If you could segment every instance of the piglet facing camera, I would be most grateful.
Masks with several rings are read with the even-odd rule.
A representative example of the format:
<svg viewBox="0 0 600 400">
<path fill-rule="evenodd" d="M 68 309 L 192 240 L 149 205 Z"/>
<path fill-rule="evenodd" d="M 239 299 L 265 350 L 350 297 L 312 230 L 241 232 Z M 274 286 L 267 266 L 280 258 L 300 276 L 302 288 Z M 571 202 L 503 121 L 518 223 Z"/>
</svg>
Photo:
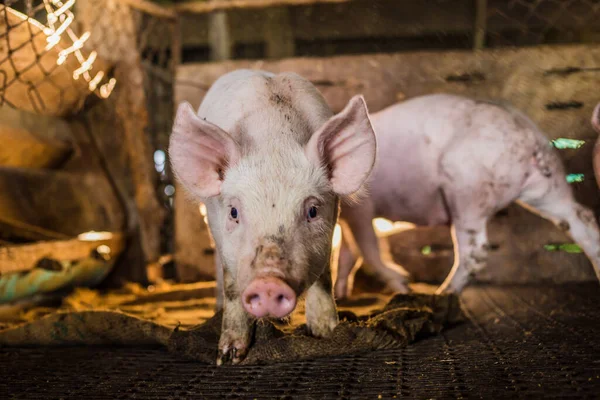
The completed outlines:
<svg viewBox="0 0 600 400">
<path fill-rule="evenodd" d="M 206 95 L 197 114 L 186 102 L 179 107 L 170 142 L 170 154 L 175 174 L 192 199 L 206 203 L 208 222 L 216 244 L 221 293 L 223 320 L 217 364 L 230 361 L 235 364 L 244 358 L 251 340 L 252 324 L 256 318 L 288 316 L 295 308 L 298 298 L 305 293 L 307 326 L 314 336 L 328 336 L 338 323 L 332 288 L 330 265 L 333 231 L 337 220 L 340 197 L 351 195 L 360 189 L 374 165 L 376 149 L 375 137 L 364 100 L 358 95 L 338 114 L 334 116 L 321 95 L 310 82 L 293 73 L 273 74 L 261 71 L 238 70 L 225 75 L 216 81 Z"/>
</svg>

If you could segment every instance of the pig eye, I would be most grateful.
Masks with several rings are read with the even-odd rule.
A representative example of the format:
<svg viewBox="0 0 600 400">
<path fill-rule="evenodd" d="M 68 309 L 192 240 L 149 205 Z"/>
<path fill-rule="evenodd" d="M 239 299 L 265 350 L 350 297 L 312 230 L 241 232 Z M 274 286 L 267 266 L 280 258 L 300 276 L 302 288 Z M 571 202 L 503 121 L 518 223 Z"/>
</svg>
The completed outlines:
<svg viewBox="0 0 600 400">
<path fill-rule="evenodd" d="M 238 217 L 238 212 L 236 208 L 234 207 L 232 207 L 230 211 L 230 215 L 232 219 L 237 219 Z"/>
<path fill-rule="evenodd" d="M 315 206 L 311 206 L 308 211 L 308 218 L 309 220 L 314 219 L 317 217 L 318 213 L 317 207 Z"/>
</svg>

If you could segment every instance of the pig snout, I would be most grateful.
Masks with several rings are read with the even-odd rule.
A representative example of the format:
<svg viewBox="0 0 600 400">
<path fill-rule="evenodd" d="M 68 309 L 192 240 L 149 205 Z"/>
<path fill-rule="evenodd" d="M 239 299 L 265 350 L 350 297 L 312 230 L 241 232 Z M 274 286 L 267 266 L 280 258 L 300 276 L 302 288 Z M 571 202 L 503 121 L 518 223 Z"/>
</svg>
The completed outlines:
<svg viewBox="0 0 600 400">
<path fill-rule="evenodd" d="M 269 316 L 279 318 L 283 318 L 292 312 L 296 305 L 296 295 L 292 288 L 280 279 L 273 277 L 262 277 L 252 281 L 245 290 L 242 295 L 243 306 L 247 312 L 258 318 Z"/>
<path fill-rule="evenodd" d="M 282 238 L 267 237 L 262 240 L 257 248 L 257 253 L 254 261 L 255 275 L 242 294 L 242 302 L 245 309 L 248 313 L 258 318 L 269 316 L 277 318 L 283 318 L 292 312 L 296 305 L 296 293 L 285 280 L 286 276 L 285 271 L 289 265 L 284 248 Z"/>
</svg>

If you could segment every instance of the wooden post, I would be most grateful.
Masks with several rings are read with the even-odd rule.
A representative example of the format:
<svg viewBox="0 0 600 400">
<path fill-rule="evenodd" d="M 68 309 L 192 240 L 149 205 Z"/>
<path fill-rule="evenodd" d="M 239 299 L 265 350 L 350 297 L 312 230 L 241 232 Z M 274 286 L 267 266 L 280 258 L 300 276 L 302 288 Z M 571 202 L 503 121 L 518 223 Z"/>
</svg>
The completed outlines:
<svg viewBox="0 0 600 400">
<path fill-rule="evenodd" d="M 181 64 L 182 50 L 182 25 L 181 18 L 177 17 L 175 20 L 173 28 L 172 47 L 172 63 L 173 71 L 176 71 L 176 68 Z"/>
<path fill-rule="evenodd" d="M 211 51 L 210 58 L 214 61 L 219 61 L 231 59 L 232 53 L 232 47 L 230 31 L 229 30 L 228 17 L 225 11 L 219 11 L 209 15 L 209 40 Z"/>
<path fill-rule="evenodd" d="M 292 29 L 290 13 L 288 7 L 278 7 L 267 10 L 267 23 L 264 28 L 264 35 L 266 46 L 266 57 L 270 59 L 277 59 L 293 57 L 295 53 L 295 45 L 293 29 Z"/>
<path fill-rule="evenodd" d="M 485 44 L 486 27 L 487 17 L 487 0 L 475 0 L 475 16 L 474 39 L 474 50 L 480 50 L 484 48 Z"/>
</svg>

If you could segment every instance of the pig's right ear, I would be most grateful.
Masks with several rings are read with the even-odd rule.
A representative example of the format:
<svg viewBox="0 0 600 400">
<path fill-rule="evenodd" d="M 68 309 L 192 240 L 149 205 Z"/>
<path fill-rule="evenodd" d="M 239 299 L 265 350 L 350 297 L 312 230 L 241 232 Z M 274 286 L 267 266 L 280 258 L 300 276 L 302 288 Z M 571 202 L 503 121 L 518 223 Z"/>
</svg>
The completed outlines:
<svg viewBox="0 0 600 400">
<path fill-rule="evenodd" d="M 222 182 L 226 168 L 238 162 L 240 152 L 237 144 L 230 135 L 217 126 L 198 117 L 189 103 L 184 102 L 178 108 L 169 145 L 169 154 L 174 172 L 176 176 L 187 190 L 197 197 L 204 199 L 220 194 Z"/>
<path fill-rule="evenodd" d="M 600 102 L 595 108 L 592 117 L 591 122 L 596 131 L 600 134 Z"/>
<path fill-rule="evenodd" d="M 331 184 L 335 193 L 343 196 L 352 194 L 358 191 L 369 175 L 375 162 L 376 152 L 376 137 L 369 118 L 366 105 L 362 96 L 357 95 L 353 97 L 343 111 L 329 119 L 310 139 L 305 149 L 307 157 L 315 164 L 325 166 L 328 171 Z"/>
</svg>

